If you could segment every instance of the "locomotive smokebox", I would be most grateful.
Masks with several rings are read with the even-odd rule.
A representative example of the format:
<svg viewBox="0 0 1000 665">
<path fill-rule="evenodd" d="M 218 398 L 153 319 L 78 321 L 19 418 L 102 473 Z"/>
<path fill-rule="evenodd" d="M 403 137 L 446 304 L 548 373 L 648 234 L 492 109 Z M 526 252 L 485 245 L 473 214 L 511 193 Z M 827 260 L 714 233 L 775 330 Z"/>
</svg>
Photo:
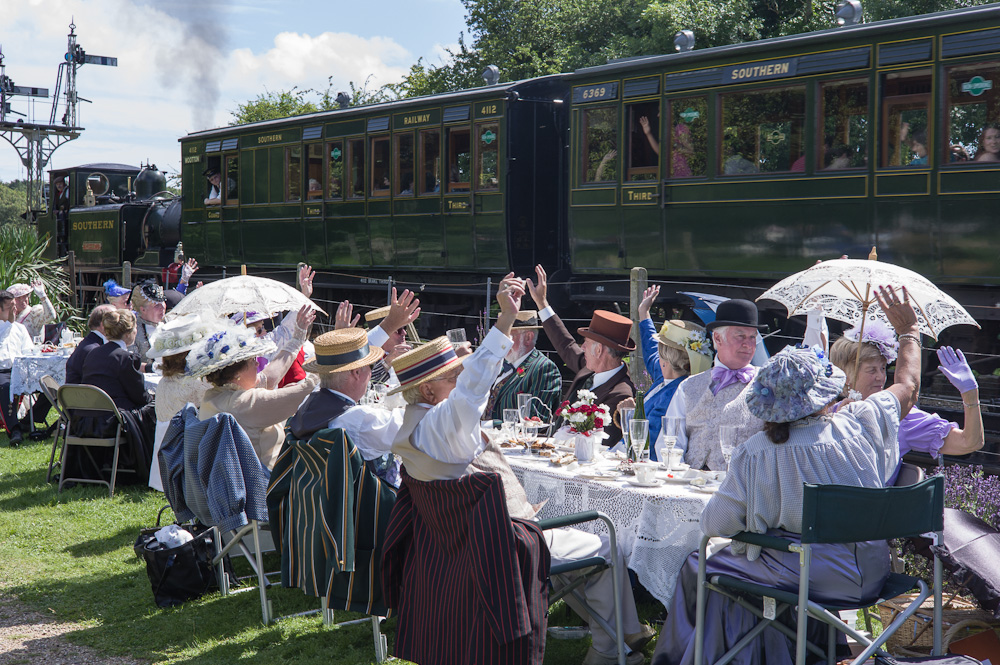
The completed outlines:
<svg viewBox="0 0 1000 665">
<path fill-rule="evenodd" d="M 138 200 L 148 200 L 158 193 L 166 191 L 166 178 L 164 174 L 157 169 L 156 165 L 146 164 L 136 177 L 134 184 L 135 193 Z"/>
</svg>

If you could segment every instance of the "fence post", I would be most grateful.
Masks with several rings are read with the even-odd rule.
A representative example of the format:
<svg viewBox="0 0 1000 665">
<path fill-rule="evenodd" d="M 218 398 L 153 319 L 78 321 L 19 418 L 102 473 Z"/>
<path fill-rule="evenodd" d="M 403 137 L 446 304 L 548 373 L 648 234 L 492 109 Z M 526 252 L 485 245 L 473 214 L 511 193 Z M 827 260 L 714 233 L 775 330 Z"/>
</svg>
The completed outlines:
<svg viewBox="0 0 1000 665">
<path fill-rule="evenodd" d="M 132 287 L 132 283 L 131 262 L 125 261 L 122 266 L 122 281 L 121 283 L 123 287 L 131 289 Z"/>
<path fill-rule="evenodd" d="M 390 274 L 387 279 L 386 303 L 391 305 L 392 301 L 392 290 L 393 278 Z"/>
<path fill-rule="evenodd" d="M 303 262 L 299 262 L 296 269 L 295 274 L 295 279 L 296 289 L 300 290 L 301 286 L 299 275 L 300 275 L 302 269 L 306 264 Z"/>
<path fill-rule="evenodd" d="M 642 267 L 633 267 L 630 273 L 630 314 L 633 324 L 634 337 L 636 341 L 636 350 L 632 352 L 629 367 L 630 377 L 634 384 L 638 386 L 643 373 L 644 367 L 642 353 L 642 348 L 639 331 L 639 322 L 638 307 L 642 299 L 643 293 L 647 287 L 647 270 Z"/>
<path fill-rule="evenodd" d="M 492 281 L 491 277 L 487 277 L 486 294 L 486 302 L 484 310 L 484 318 L 483 333 L 484 337 L 488 333 L 490 326 L 490 315 L 489 313 L 491 304 L 492 292 Z"/>
<path fill-rule="evenodd" d="M 78 308 L 79 304 L 78 301 L 77 282 L 75 262 L 75 253 L 73 250 L 69 250 L 67 254 L 67 268 L 71 294 L 71 304 L 73 308 Z"/>
</svg>

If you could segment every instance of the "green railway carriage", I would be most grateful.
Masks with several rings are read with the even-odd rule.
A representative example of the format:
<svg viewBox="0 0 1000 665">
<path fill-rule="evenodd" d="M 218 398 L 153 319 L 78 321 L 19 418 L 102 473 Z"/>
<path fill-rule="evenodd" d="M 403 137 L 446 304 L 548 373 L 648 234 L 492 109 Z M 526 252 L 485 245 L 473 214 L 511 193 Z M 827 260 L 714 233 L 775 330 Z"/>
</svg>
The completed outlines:
<svg viewBox="0 0 1000 665">
<path fill-rule="evenodd" d="M 815 262 L 845 254 L 863 258 L 876 245 L 880 258 L 915 269 L 952 291 L 963 303 L 992 306 L 972 311 L 977 318 L 997 318 L 995 287 L 1000 282 L 998 204 L 1000 197 L 1000 116 L 1000 5 L 848 27 L 753 43 L 610 63 L 572 73 L 568 233 L 572 274 L 592 284 L 594 275 L 625 275 L 632 266 L 647 266 L 651 278 L 763 286 Z M 574 290 L 579 299 L 607 299 L 609 286 L 582 284 Z"/>
<path fill-rule="evenodd" d="M 339 297 L 365 287 L 385 291 L 373 277 L 428 283 L 427 291 L 472 292 L 470 282 L 556 260 L 564 240 L 559 237 L 565 129 L 563 103 L 567 90 L 558 76 L 517 83 L 496 85 L 452 94 L 333 111 L 194 133 L 181 138 L 183 207 L 181 228 L 186 252 L 208 266 L 288 267 L 304 261 L 323 271 L 326 287 L 336 289 Z M 211 186 L 203 174 L 212 170 L 221 172 L 219 204 L 209 200 Z"/>
</svg>

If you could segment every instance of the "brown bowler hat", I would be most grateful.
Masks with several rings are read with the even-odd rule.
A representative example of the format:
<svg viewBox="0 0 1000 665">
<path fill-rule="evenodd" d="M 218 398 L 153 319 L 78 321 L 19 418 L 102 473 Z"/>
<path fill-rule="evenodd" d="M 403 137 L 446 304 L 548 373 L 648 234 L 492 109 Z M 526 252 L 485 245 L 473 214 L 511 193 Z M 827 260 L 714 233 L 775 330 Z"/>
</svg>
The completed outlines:
<svg viewBox="0 0 1000 665">
<path fill-rule="evenodd" d="M 589 326 L 577 329 L 579 334 L 609 347 L 628 352 L 634 351 L 636 347 L 635 343 L 630 337 L 632 322 L 629 318 L 604 310 L 595 310 Z"/>
</svg>

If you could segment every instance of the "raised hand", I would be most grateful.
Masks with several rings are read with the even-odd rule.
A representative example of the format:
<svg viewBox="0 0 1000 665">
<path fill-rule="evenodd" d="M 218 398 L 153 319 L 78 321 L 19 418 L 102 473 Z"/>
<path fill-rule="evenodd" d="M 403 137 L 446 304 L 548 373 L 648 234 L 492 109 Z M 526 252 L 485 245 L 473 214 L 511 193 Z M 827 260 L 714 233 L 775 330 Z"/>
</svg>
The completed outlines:
<svg viewBox="0 0 1000 665">
<path fill-rule="evenodd" d="M 909 333 L 919 335 L 916 314 L 910 302 L 906 288 L 902 286 L 902 300 L 896 293 L 892 286 L 883 286 L 876 290 L 875 296 L 882 310 L 885 314 L 896 333 L 900 335 Z"/>
<path fill-rule="evenodd" d="M 530 279 L 525 280 L 528 290 L 538 309 L 541 310 L 548 307 L 547 294 L 547 275 L 543 267 L 540 264 L 536 266 L 536 281 L 534 282 Z"/>
<path fill-rule="evenodd" d="M 389 313 L 380 324 L 384 331 L 390 334 L 416 320 L 419 315 L 420 310 L 419 306 L 420 302 L 411 291 L 405 290 L 397 297 L 397 290 L 393 287 Z"/>
<path fill-rule="evenodd" d="M 296 325 L 299 330 L 303 330 L 307 333 L 316 317 L 316 311 L 309 305 L 303 305 L 298 312 L 296 318 Z"/>
<path fill-rule="evenodd" d="M 335 329 L 354 328 L 360 319 L 360 314 L 356 315 L 353 314 L 353 306 L 347 299 L 339 304 L 335 316 Z"/>
<path fill-rule="evenodd" d="M 303 265 L 300 269 L 298 274 L 299 286 L 300 291 L 308 298 L 311 298 L 313 291 L 313 281 L 315 276 L 315 272 L 309 265 Z"/>
<path fill-rule="evenodd" d="M 195 258 L 191 258 L 181 265 L 181 277 L 179 281 L 188 284 L 193 275 L 198 269 L 198 264 Z"/>
<path fill-rule="evenodd" d="M 949 346 L 943 346 L 936 351 L 940 362 L 939 368 L 952 384 L 961 394 L 978 388 L 978 384 L 971 368 L 966 360 L 962 351 L 954 349 Z"/>
<path fill-rule="evenodd" d="M 653 303 L 659 295 L 660 287 L 655 285 L 649 287 L 644 291 L 642 299 L 637 308 L 638 314 L 640 319 L 645 319 L 650 318 L 650 310 Z"/>
</svg>

